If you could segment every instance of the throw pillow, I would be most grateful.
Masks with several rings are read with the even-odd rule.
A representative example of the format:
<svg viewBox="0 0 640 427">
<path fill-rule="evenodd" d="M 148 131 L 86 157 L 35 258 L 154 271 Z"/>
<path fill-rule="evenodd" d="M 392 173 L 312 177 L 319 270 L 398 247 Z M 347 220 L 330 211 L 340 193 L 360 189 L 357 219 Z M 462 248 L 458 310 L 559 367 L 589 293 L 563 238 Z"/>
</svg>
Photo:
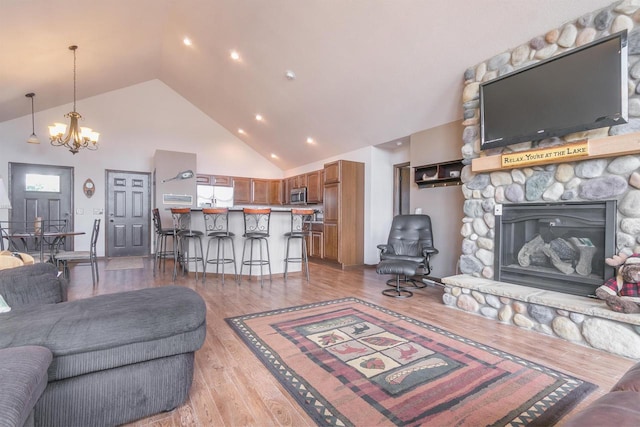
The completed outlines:
<svg viewBox="0 0 640 427">
<path fill-rule="evenodd" d="M 0 313 L 10 312 L 11 308 L 6 302 L 2 296 L 1 294 L 0 297 Z"/>
</svg>

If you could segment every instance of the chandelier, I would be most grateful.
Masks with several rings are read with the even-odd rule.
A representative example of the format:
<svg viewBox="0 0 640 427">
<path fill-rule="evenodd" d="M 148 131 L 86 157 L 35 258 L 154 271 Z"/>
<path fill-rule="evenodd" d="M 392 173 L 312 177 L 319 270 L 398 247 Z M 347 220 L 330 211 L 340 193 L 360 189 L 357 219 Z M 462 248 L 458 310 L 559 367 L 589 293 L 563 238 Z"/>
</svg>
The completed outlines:
<svg viewBox="0 0 640 427">
<path fill-rule="evenodd" d="M 79 127 L 78 120 L 83 117 L 76 111 L 76 51 L 78 46 L 73 45 L 68 47 L 73 53 L 74 60 L 73 73 L 73 111 L 64 116 L 70 119 L 69 131 L 67 135 L 64 135 L 67 129 L 67 125 L 60 123 L 55 123 L 49 127 L 51 144 L 54 146 L 63 146 L 67 148 L 75 155 L 82 147 L 91 150 L 95 150 L 98 148 L 97 144 L 99 136 L 99 132 L 94 132 L 91 128 L 83 127 Z"/>
</svg>

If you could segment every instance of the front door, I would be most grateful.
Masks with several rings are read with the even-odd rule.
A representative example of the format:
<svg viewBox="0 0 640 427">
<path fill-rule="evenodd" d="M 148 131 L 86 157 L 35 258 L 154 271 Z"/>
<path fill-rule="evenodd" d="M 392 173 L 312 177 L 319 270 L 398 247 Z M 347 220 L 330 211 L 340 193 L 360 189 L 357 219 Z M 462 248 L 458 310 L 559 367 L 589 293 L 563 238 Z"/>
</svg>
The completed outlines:
<svg viewBox="0 0 640 427">
<path fill-rule="evenodd" d="M 74 169 L 70 167 L 17 163 L 9 163 L 10 185 L 10 196 L 12 208 L 10 217 L 11 221 L 17 221 L 29 223 L 35 222 L 36 217 L 42 218 L 44 224 L 51 224 L 61 220 L 67 220 L 67 230 L 73 230 L 73 187 Z M 73 239 L 65 239 L 65 250 L 73 250 Z"/>
<path fill-rule="evenodd" d="M 106 238 L 106 257 L 135 256 L 147 256 L 150 251 L 150 173 L 106 170 L 107 200 L 106 211 L 107 215 Z"/>
</svg>

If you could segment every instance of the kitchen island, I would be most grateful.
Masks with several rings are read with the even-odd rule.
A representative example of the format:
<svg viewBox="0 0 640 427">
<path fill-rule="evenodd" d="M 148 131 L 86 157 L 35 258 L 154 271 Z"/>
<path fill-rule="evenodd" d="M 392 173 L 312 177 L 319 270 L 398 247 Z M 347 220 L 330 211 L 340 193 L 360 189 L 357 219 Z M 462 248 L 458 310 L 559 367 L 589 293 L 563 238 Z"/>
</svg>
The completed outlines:
<svg viewBox="0 0 640 427">
<path fill-rule="evenodd" d="M 285 269 L 286 237 L 283 235 L 291 229 L 291 207 L 271 207 L 271 212 L 269 232 L 269 248 L 272 275 L 283 274 Z M 242 252 L 245 239 L 241 236 L 244 234 L 244 224 L 243 207 L 231 207 L 228 213 L 229 231 L 235 234 L 234 239 L 236 268 L 239 275 L 241 270 Z M 203 231 L 205 235 L 202 240 L 204 254 L 206 258 L 208 239 L 202 212 L 202 208 L 191 208 L 192 229 Z M 298 256 L 301 252 L 301 239 L 292 239 L 290 246 L 290 256 Z M 249 266 L 244 266 L 243 276 L 260 276 L 260 268 L 254 266 L 249 274 Z M 288 273 L 301 272 L 301 263 L 289 263 Z M 206 264 L 207 273 L 216 273 L 216 264 Z M 225 274 L 233 274 L 233 265 L 227 264 L 225 268 Z M 187 271 L 195 271 L 195 266 L 193 260 L 187 264 Z M 216 243 L 212 242 L 211 246 L 210 257 L 215 257 Z M 225 246 L 225 258 L 231 258 L 230 245 Z M 263 270 L 264 274 L 268 277 L 268 267 L 264 265 Z M 189 250 L 190 254 L 194 254 L 193 242 Z M 314 209 L 314 206 L 300 207 Z M 248 258 L 249 245 L 247 245 L 247 256 Z M 221 274 L 222 263 L 218 270 Z M 200 264 L 197 272 L 201 271 Z M 254 258 L 257 253 L 254 249 Z M 258 206 L 251 206 L 252 209 Z"/>
</svg>

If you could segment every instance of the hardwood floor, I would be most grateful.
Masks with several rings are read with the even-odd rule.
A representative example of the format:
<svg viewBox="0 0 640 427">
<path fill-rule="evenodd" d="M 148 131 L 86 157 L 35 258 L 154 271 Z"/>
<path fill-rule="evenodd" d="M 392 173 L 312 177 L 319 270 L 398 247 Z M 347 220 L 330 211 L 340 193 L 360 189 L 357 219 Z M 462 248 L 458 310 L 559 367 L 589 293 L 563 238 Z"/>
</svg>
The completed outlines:
<svg viewBox="0 0 640 427">
<path fill-rule="evenodd" d="M 441 297 L 443 289 L 431 286 L 415 291 L 413 298 L 398 300 L 381 295 L 386 277 L 378 276 L 372 267 L 343 271 L 314 263 L 310 267 L 311 279 L 308 284 L 300 273 L 290 274 L 286 284 L 281 276 L 275 276 L 272 283 L 265 281 L 263 288 L 257 279 L 245 280 L 239 285 L 227 278 L 225 285 L 214 275 L 209 275 L 205 284 L 191 276 L 179 276 L 176 284 L 194 289 L 205 299 L 207 307 L 207 336 L 203 347 L 197 352 L 193 384 L 187 401 L 178 409 L 134 422 L 131 426 L 258 426 L 273 425 L 298 426 L 315 425 L 312 421 L 227 325 L 224 318 L 250 313 L 352 296 L 380 305 L 499 349 L 595 383 L 599 386 L 576 410 L 608 391 L 622 374 L 633 365 L 634 361 L 537 333 L 492 321 L 443 306 Z M 117 292 L 171 284 L 171 264 L 167 263 L 167 271 L 153 276 L 151 260 L 145 259 L 145 269 L 105 271 L 105 262 L 100 260 L 100 283 L 92 290 L 90 269 L 84 266 L 72 267 L 69 294 L 70 300 Z"/>
</svg>

